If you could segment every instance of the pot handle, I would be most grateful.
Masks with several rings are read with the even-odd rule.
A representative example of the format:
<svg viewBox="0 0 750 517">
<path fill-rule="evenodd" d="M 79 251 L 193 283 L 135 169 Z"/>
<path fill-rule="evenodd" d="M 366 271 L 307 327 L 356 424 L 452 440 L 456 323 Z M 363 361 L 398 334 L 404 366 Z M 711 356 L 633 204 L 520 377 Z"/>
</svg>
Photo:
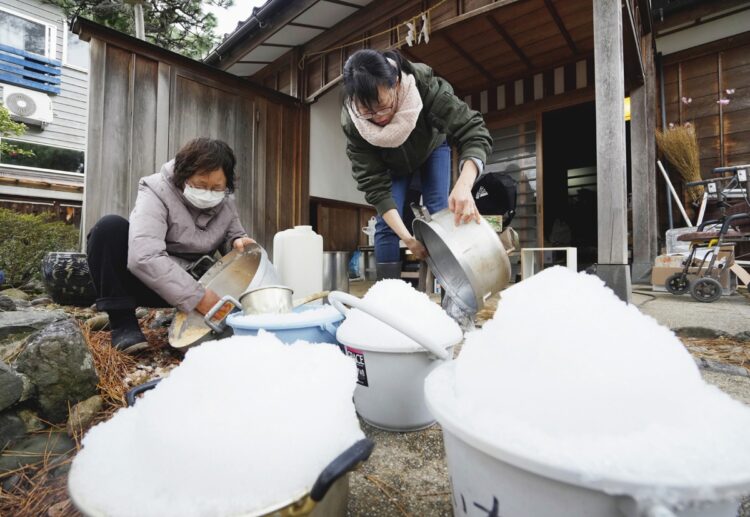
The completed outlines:
<svg viewBox="0 0 750 517">
<path fill-rule="evenodd" d="M 431 215 L 426 207 L 418 205 L 412 202 L 410 206 L 415 217 L 423 220 L 426 222 L 431 222 L 432 220 Z"/>
<path fill-rule="evenodd" d="M 445 349 L 448 344 L 442 344 L 434 341 L 428 336 L 405 319 L 374 306 L 361 299 L 344 292 L 334 291 L 329 294 L 328 298 L 331 304 L 346 316 L 347 310 L 344 306 L 344 304 L 362 311 L 388 325 L 413 340 L 440 359 L 445 360 L 449 359 L 449 354 Z"/>
<path fill-rule="evenodd" d="M 357 468 L 359 464 L 367 460 L 372 452 L 375 444 L 369 439 L 365 438 L 355 443 L 331 462 L 321 473 L 316 480 L 310 492 L 310 496 L 313 501 L 320 502 L 324 497 L 329 489 L 337 480 L 348 472 Z"/>
<path fill-rule="evenodd" d="M 138 395 L 155 387 L 160 383 L 162 379 L 158 378 L 132 388 L 126 392 L 126 399 L 128 407 L 132 407 L 135 403 Z"/>
<path fill-rule="evenodd" d="M 240 308 L 241 306 L 240 302 L 230 295 L 225 295 L 204 315 L 204 321 L 212 330 L 218 334 L 222 333 L 226 327 L 225 319 L 231 313 L 234 308 Z M 213 319 L 221 309 L 224 309 L 227 303 L 231 306 L 215 320 Z"/>
</svg>

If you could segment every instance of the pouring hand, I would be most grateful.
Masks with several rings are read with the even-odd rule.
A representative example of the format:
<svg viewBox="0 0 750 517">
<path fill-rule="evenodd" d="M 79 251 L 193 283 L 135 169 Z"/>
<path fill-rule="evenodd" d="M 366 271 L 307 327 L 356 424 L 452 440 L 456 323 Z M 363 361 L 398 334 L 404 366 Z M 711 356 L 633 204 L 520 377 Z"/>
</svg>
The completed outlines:
<svg viewBox="0 0 750 517">
<path fill-rule="evenodd" d="M 243 252 L 246 246 L 257 243 L 256 241 L 246 236 L 237 238 L 233 242 L 233 248 L 239 252 Z"/>
<path fill-rule="evenodd" d="M 478 224 L 482 220 L 471 192 L 471 188 L 465 187 L 458 182 L 449 196 L 449 210 L 454 213 L 454 221 L 456 226 L 462 223 L 467 223 L 473 220 Z"/>
<path fill-rule="evenodd" d="M 418 260 L 424 260 L 428 254 L 427 250 L 423 244 L 414 237 L 410 237 L 404 241 L 407 247 Z"/>
<path fill-rule="evenodd" d="M 203 297 L 195 308 L 195 310 L 204 315 L 218 302 L 219 302 L 220 298 L 217 293 L 216 293 L 210 289 L 206 289 L 206 291 Z"/>
</svg>

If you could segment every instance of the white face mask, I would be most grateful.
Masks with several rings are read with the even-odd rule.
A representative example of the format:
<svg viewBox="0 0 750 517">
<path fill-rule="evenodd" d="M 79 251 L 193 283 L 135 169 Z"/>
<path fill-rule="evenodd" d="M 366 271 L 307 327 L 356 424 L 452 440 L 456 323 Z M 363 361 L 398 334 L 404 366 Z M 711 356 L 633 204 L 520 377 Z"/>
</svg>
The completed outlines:
<svg viewBox="0 0 750 517">
<path fill-rule="evenodd" d="M 206 209 L 214 207 L 223 201 L 226 195 L 224 191 L 219 192 L 210 190 L 195 188 L 187 184 L 184 186 L 184 195 L 189 202 L 197 208 L 202 209 Z"/>
</svg>

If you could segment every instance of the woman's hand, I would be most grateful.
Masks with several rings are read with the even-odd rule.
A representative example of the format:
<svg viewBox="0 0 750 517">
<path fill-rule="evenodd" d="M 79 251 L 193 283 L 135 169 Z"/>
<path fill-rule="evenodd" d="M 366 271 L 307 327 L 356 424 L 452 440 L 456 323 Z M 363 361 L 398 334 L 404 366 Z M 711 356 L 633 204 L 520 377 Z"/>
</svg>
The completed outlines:
<svg viewBox="0 0 750 517">
<path fill-rule="evenodd" d="M 475 203 L 471 190 L 478 173 L 476 165 L 471 159 L 466 160 L 462 168 L 461 174 L 449 196 L 448 203 L 449 210 L 454 213 L 454 221 L 456 226 L 462 223 L 467 223 L 473 219 L 477 224 L 481 222 L 481 217 Z"/>
<path fill-rule="evenodd" d="M 412 236 L 403 241 L 412 253 L 418 260 L 423 260 L 427 257 L 428 253 L 426 248 L 422 243 Z"/>
<path fill-rule="evenodd" d="M 203 297 L 195 308 L 195 310 L 204 315 L 218 302 L 221 300 L 217 293 L 207 288 Z"/>
<path fill-rule="evenodd" d="M 233 248 L 239 252 L 243 252 L 246 246 L 257 243 L 256 241 L 246 236 L 237 238 L 233 242 Z"/>
</svg>

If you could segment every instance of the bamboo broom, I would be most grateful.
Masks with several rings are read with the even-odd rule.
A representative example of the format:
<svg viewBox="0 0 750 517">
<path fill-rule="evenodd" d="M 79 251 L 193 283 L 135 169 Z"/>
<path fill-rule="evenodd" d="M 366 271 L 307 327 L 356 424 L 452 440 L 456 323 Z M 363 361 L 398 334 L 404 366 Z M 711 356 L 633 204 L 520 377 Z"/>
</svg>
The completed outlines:
<svg viewBox="0 0 750 517">
<path fill-rule="evenodd" d="M 697 181 L 701 180 L 698 145 L 695 130 L 692 125 L 678 125 L 664 131 L 656 129 L 656 140 L 659 150 L 678 171 L 685 182 Z M 704 188 L 701 186 L 687 188 L 687 192 L 691 201 L 696 201 L 702 198 Z"/>
</svg>

